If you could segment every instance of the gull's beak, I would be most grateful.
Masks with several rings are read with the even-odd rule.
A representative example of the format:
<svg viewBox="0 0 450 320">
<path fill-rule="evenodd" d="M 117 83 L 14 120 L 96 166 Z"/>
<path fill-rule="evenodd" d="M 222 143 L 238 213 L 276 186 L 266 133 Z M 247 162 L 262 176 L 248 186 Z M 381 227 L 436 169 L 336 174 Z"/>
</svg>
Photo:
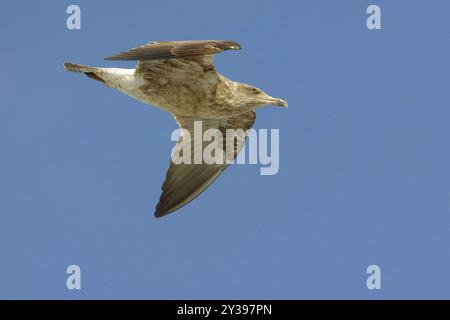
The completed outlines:
<svg viewBox="0 0 450 320">
<path fill-rule="evenodd" d="M 270 98 L 268 102 L 268 104 L 276 106 L 286 107 L 287 109 L 288 105 L 288 102 L 285 100 L 278 98 Z"/>
</svg>

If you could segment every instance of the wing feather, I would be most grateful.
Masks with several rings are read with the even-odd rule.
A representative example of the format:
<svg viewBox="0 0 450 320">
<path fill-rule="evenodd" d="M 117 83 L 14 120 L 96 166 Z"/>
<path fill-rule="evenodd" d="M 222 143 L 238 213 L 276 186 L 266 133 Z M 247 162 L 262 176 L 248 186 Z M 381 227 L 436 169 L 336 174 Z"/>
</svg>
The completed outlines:
<svg viewBox="0 0 450 320">
<path fill-rule="evenodd" d="M 206 164 L 203 158 L 201 163 L 197 164 L 193 163 L 186 163 L 175 164 L 173 155 L 162 188 L 162 193 L 155 211 L 155 216 L 160 217 L 176 210 L 190 202 L 213 183 L 228 165 L 224 158 L 222 163 L 218 163 Z M 174 116 L 182 129 L 186 130 L 192 138 L 190 141 L 181 135 L 176 146 L 182 149 L 184 143 L 190 145 L 190 158 L 193 162 L 194 156 L 194 121 L 201 121 L 202 125 L 202 135 L 208 129 L 213 128 L 218 129 L 227 140 L 223 142 L 223 155 L 230 161 L 236 158 L 237 154 L 241 151 L 244 145 L 246 131 L 252 127 L 256 117 L 255 112 L 251 111 L 238 116 L 225 119 L 205 119 L 181 116 Z M 201 145 L 199 149 L 203 155 L 204 148 L 212 142 L 200 142 Z M 226 135 L 227 129 L 234 129 L 236 134 L 234 136 Z M 226 149 L 227 144 L 234 146 L 231 151 Z M 241 129 L 243 133 L 244 137 L 242 137 L 237 129 Z"/>
<path fill-rule="evenodd" d="M 161 60 L 199 56 L 206 55 L 212 55 L 227 50 L 238 50 L 242 47 L 237 43 L 232 41 L 218 40 L 197 40 L 193 41 L 176 41 L 152 42 L 143 46 L 137 47 L 121 53 L 104 58 L 107 60 L 124 61 L 134 61 L 138 60 L 142 61 L 157 60 Z"/>
</svg>

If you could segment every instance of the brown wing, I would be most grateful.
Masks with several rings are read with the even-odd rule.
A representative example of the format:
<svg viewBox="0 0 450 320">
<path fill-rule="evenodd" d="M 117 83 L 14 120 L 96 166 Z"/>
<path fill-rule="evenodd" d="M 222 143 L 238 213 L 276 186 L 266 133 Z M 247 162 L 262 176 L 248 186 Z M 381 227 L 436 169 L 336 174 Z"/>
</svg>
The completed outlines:
<svg viewBox="0 0 450 320">
<path fill-rule="evenodd" d="M 192 92 L 196 92 L 196 95 L 204 97 L 203 101 L 208 101 L 214 97 L 219 78 L 213 63 L 213 55 L 226 50 L 240 50 L 240 46 L 237 42 L 218 40 L 200 40 L 198 41 L 182 41 L 154 42 L 105 58 L 108 60 L 137 60 L 139 61 L 135 72 L 143 77 L 145 81 L 162 85 L 170 83 L 173 89 L 180 85 L 179 91 L 188 89 Z M 160 93 L 166 102 L 170 102 L 174 97 L 171 91 L 161 91 Z M 166 92 L 167 96 L 163 96 Z"/>
<path fill-rule="evenodd" d="M 182 58 L 216 54 L 225 50 L 238 50 L 242 47 L 237 43 L 232 41 L 216 40 L 196 40 L 194 41 L 176 41 L 154 42 L 111 56 L 104 58 L 107 60 L 123 60 L 134 61 L 138 60 L 142 61 L 157 60 L 163 60 L 177 58 Z"/>
<path fill-rule="evenodd" d="M 209 186 L 221 173 L 228 165 L 227 161 L 232 161 L 243 148 L 245 141 L 246 131 L 252 127 L 256 117 L 255 112 L 251 111 L 235 117 L 224 119 L 205 119 L 181 116 L 174 116 L 181 127 L 182 132 L 173 153 L 164 184 L 162 186 L 162 194 L 156 207 L 155 216 L 160 217 L 172 212 L 176 210 L 190 202 Z M 202 137 L 206 130 L 212 128 L 219 129 L 224 140 L 221 146 L 222 150 L 221 155 L 213 159 L 209 156 L 201 157 L 206 147 L 211 146 L 211 142 L 195 141 L 194 136 L 195 125 L 198 128 L 199 123 L 195 124 L 195 121 L 200 121 L 202 128 L 201 132 Z M 184 154 L 179 150 L 190 150 L 190 157 L 191 163 L 180 163 Z M 226 134 L 227 129 L 234 129 L 234 135 Z M 200 155 L 200 163 L 194 163 L 197 155 Z M 216 138 L 210 139 L 214 142 Z M 221 161 L 216 161 L 221 158 Z"/>
</svg>

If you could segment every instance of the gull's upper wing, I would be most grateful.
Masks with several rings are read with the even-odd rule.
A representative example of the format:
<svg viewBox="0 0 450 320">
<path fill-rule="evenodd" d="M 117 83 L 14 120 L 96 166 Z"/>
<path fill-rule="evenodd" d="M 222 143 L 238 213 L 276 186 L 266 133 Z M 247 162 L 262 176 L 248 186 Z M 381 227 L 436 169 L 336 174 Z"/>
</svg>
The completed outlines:
<svg viewBox="0 0 450 320">
<path fill-rule="evenodd" d="M 147 82 L 156 85 L 164 86 L 170 84 L 172 89 L 178 86 L 187 87 L 192 92 L 196 92 L 198 96 L 204 97 L 203 100 L 208 101 L 214 97 L 219 78 L 213 63 L 213 56 L 216 54 L 226 50 L 238 50 L 241 48 L 239 44 L 231 41 L 217 40 L 200 40 L 196 41 L 178 41 L 152 42 L 146 45 L 139 47 L 105 58 L 108 60 L 139 60 L 135 73 L 140 76 Z M 167 97 L 164 96 L 165 91 L 161 90 L 160 95 L 167 100 L 171 100 L 171 94 Z"/>
<path fill-rule="evenodd" d="M 137 47 L 121 53 L 105 58 L 107 60 L 123 60 L 134 61 L 138 60 L 142 61 L 161 60 L 199 56 L 216 54 L 225 50 L 238 50 L 241 48 L 239 44 L 233 41 L 217 40 L 195 40 L 193 41 L 174 41 L 152 42 L 143 46 Z"/>
<path fill-rule="evenodd" d="M 252 127 L 256 117 L 255 112 L 251 111 L 240 115 L 224 119 L 211 119 L 180 116 L 175 117 L 181 129 L 181 133 L 174 152 L 171 159 L 170 166 L 167 172 L 165 181 L 162 187 L 162 194 L 156 207 L 155 216 L 160 217 L 174 211 L 190 202 L 209 186 L 221 173 L 228 166 L 226 159 L 230 161 L 234 159 L 242 148 L 245 142 L 246 131 Z M 206 147 L 211 145 L 211 141 L 203 142 L 202 138 L 205 131 L 212 128 L 218 129 L 223 137 L 222 145 L 218 144 L 222 149 L 222 161 L 218 163 L 212 163 L 212 158 L 208 156 L 210 152 L 203 153 Z M 179 163 L 184 153 L 179 150 L 190 150 L 190 157 L 191 163 Z M 200 139 L 194 139 L 194 130 L 195 124 L 198 128 L 200 122 L 202 127 Z M 199 163 L 194 163 L 196 156 L 202 161 Z M 227 136 L 227 129 L 235 129 L 233 130 L 228 130 L 229 134 Z M 216 141 L 214 136 L 211 140 Z M 233 131 L 233 136 L 229 133 Z M 188 149 L 184 149 L 187 145 Z"/>
</svg>

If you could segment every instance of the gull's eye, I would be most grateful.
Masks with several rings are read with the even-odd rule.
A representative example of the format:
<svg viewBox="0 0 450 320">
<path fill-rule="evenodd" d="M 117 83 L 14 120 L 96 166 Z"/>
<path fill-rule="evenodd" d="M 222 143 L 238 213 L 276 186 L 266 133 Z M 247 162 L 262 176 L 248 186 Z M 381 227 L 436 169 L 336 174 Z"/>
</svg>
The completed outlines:
<svg viewBox="0 0 450 320">
<path fill-rule="evenodd" d="M 253 88 L 250 88 L 251 93 L 255 95 L 258 94 L 259 94 L 260 90 L 256 88 L 251 87 Z"/>
</svg>

